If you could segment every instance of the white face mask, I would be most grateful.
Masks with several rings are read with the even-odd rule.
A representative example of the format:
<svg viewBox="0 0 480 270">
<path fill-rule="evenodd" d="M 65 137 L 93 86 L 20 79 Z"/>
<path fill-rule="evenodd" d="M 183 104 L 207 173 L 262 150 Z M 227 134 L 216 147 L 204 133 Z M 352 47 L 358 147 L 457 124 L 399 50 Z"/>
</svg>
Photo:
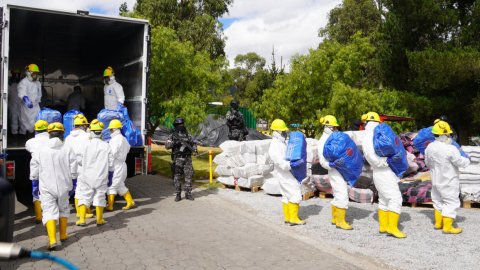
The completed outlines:
<svg viewBox="0 0 480 270">
<path fill-rule="evenodd" d="M 324 133 L 329 134 L 330 134 L 336 131 L 336 128 L 332 126 L 324 126 Z"/>
<path fill-rule="evenodd" d="M 451 145 L 453 144 L 453 140 L 451 138 L 446 135 L 440 135 L 439 138 L 440 141 L 446 143 L 447 145 Z"/>
</svg>

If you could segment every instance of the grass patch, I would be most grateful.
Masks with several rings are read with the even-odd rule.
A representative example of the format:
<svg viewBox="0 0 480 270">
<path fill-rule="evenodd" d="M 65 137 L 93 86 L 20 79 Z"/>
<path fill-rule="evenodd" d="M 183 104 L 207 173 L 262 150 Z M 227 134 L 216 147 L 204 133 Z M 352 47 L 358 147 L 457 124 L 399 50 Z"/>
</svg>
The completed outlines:
<svg viewBox="0 0 480 270">
<path fill-rule="evenodd" d="M 196 184 L 200 186 L 201 187 L 211 189 L 217 189 L 222 187 L 222 184 L 217 182 L 218 183 L 213 183 L 209 184 L 211 183 L 194 182 L 194 184 Z"/>
<path fill-rule="evenodd" d="M 152 145 L 152 170 L 163 176 L 172 178 L 172 174 L 169 162 L 171 162 L 171 154 L 164 151 L 172 152 L 170 150 L 166 150 L 163 145 Z M 208 153 L 198 157 L 192 157 L 193 166 L 195 173 L 193 180 L 205 180 L 209 179 L 209 157 Z M 203 154 L 204 152 L 208 152 L 208 150 L 212 150 L 212 159 L 223 151 L 219 148 L 209 147 L 200 147 L 199 145 L 198 150 L 199 154 Z M 212 162 L 212 168 L 213 172 L 216 169 L 217 165 Z M 220 176 L 214 172 L 213 177 L 214 179 Z"/>
</svg>

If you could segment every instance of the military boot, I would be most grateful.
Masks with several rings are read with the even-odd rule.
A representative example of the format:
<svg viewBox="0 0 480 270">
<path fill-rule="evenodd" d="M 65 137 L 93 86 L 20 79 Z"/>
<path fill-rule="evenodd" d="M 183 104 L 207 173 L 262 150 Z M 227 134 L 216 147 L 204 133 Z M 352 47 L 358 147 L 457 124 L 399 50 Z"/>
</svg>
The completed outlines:
<svg viewBox="0 0 480 270">
<path fill-rule="evenodd" d="M 181 195 L 180 194 L 176 194 L 175 201 L 176 202 L 180 201 L 181 199 Z"/>
</svg>

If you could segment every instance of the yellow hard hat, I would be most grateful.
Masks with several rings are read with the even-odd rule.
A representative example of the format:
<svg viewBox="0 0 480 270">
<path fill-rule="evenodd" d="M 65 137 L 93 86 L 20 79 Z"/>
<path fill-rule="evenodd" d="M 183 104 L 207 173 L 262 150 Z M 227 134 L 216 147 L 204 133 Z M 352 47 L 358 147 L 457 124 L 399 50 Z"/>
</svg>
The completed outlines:
<svg viewBox="0 0 480 270">
<path fill-rule="evenodd" d="M 114 119 L 112 120 L 111 120 L 109 124 L 108 129 L 111 129 L 122 128 L 122 124 L 119 120 L 115 119 Z"/>
<path fill-rule="evenodd" d="M 52 132 L 53 131 L 60 131 L 64 132 L 65 131 L 64 128 L 63 124 L 58 122 L 54 122 L 56 123 L 52 123 L 48 125 L 48 133 Z"/>
<path fill-rule="evenodd" d="M 31 64 L 25 67 L 26 72 L 27 71 L 36 72 L 40 72 L 40 71 L 37 65 L 35 64 Z"/>
<path fill-rule="evenodd" d="M 289 130 L 284 121 L 280 119 L 277 119 L 273 121 L 270 128 L 273 130 L 278 131 L 285 131 Z"/>
<path fill-rule="evenodd" d="M 363 122 L 370 121 L 381 122 L 379 115 L 375 112 L 369 112 L 366 114 L 362 115 L 361 121 L 362 120 Z"/>
<path fill-rule="evenodd" d="M 87 125 L 89 124 L 88 121 L 84 115 L 80 114 L 74 116 L 74 125 Z"/>
<path fill-rule="evenodd" d="M 115 74 L 112 67 L 108 66 L 110 67 L 106 67 L 108 68 L 104 70 L 104 72 L 103 76 L 106 77 L 110 76 L 111 75 Z"/>
<path fill-rule="evenodd" d="M 47 121 L 42 120 L 38 120 L 35 124 L 35 130 L 38 131 L 46 130 L 47 129 L 49 125 Z"/>
<path fill-rule="evenodd" d="M 332 115 L 328 115 L 326 116 L 321 118 L 320 121 L 321 124 L 331 126 L 339 126 L 338 123 L 337 119 Z"/>
<path fill-rule="evenodd" d="M 434 122 L 434 124 L 436 124 L 440 121 L 442 121 L 440 119 L 436 119 Z"/>
<path fill-rule="evenodd" d="M 432 132 L 433 134 L 438 135 L 444 135 L 453 133 L 448 123 L 444 121 L 438 121 L 433 127 Z"/>
<path fill-rule="evenodd" d="M 104 126 L 105 125 L 101 122 L 100 122 L 96 119 L 94 119 L 90 124 L 90 130 L 92 131 L 101 130 L 99 131 L 103 130 Z"/>
</svg>

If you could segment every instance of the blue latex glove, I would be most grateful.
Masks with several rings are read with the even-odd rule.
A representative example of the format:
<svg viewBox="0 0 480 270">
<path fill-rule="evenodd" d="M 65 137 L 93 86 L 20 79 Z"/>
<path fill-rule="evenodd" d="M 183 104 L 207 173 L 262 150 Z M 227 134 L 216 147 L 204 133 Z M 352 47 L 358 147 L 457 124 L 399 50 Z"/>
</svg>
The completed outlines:
<svg viewBox="0 0 480 270">
<path fill-rule="evenodd" d="M 33 108 L 33 103 L 29 100 L 28 96 L 24 96 L 23 99 L 23 101 L 27 104 L 25 105 L 29 108 Z"/>
<path fill-rule="evenodd" d="M 389 163 L 394 162 L 401 160 L 402 157 L 400 153 L 395 154 L 393 157 L 391 157 L 387 158 L 387 162 Z"/>
<path fill-rule="evenodd" d="M 109 178 L 108 186 L 109 188 L 112 184 L 112 181 L 114 172 L 113 171 L 109 171 L 109 173 L 108 180 Z"/>
<path fill-rule="evenodd" d="M 0 159 L 6 159 L 8 155 L 7 153 L 3 153 L 5 154 L 0 154 Z"/>
<path fill-rule="evenodd" d="M 341 158 L 334 161 L 334 162 L 336 166 L 342 166 L 346 163 L 345 162 L 343 158 Z"/>
<path fill-rule="evenodd" d="M 329 162 L 329 166 L 332 168 L 334 168 L 338 166 L 333 162 Z"/>
<path fill-rule="evenodd" d="M 121 112 L 123 107 L 123 104 L 119 102 L 117 102 L 117 106 L 116 111 Z"/>
<path fill-rule="evenodd" d="M 362 157 L 364 163 L 367 162 L 366 158 L 367 157 L 363 156 Z"/>
<path fill-rule="evenodd" d="M 41 102 L 39 102 L 39 107 L 42 108 L 41 106 Z"/>
<path fill-rule="evenodd" d="M 39 199 L 39 180 L 32 180 L 32 195 L 37 199 Z"/>
<path fill-rule="evenodd" d="M 69 192 L 69 196 L 72 196 L 75 192 L 77 183 L 77 179 L 74 179 L 72 180 L 73 184 L 73 189 Z"/>
</svg>

